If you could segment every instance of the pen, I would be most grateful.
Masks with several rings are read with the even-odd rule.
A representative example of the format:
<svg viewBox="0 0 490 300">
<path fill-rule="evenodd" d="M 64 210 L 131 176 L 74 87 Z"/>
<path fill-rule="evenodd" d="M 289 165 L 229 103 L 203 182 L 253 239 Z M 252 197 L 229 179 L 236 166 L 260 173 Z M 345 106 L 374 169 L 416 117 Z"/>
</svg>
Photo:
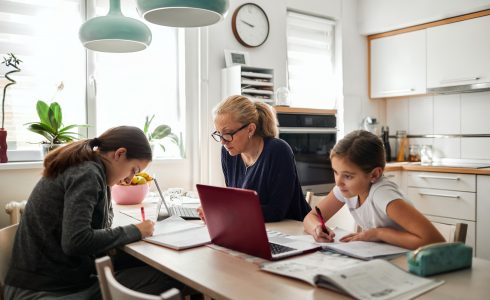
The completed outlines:
<svg viewBox="0 0 490 300">
<path fill-rule="evenodd" d="M 325 233 L 330 234 L 330 233 L 325 224 L 325 221 L 323 217 L 320 209 L 316 206 L 315 207 L 316 213 L 318 218 L 321 223 L 322 227 L 322 231 Z"/>
<path fill-rule="evenodd" d="M 145 213 L 143 205 L 141 208 L 141 213 L 142 221 L 145 221 Z"/>
</svg>

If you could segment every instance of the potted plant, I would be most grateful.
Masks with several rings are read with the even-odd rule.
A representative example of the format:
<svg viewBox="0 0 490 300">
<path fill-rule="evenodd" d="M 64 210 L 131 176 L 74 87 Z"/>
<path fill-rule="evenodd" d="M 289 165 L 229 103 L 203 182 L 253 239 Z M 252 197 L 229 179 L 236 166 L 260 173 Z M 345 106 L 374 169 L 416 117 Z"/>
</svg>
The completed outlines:
<svg viewBox="0 0 490 300">
<path fill-rule="evenodd" d="M 2 117 L 0 131 L 0 163 L 4 163 L 8 162 L 7 153 L 7 141 L 6 143 L 7 136 L 7 132 L 4 125 L 5 117 L 5 101 L 7 89 L 10 86 L 16 83 L 16 81 L 10 77 L 11 74 L 22 71 L 19 66 L 22 61 L 16 57 L 13 53 L 9 53 L 7 57 L 4 57 L 2 64 L 5 64 L 7 68 L 12 67 L 14 69 L 5 73 L 5 77 L 9 82 L 5 85 L 3 89 L 2 106 Z"/>
<path fill-rule="evenodd" d="M 43 147 L 43 153 L 45 154 L 63 144 L 68 143 L 79 138 L 80 134 L 71 130 L 81 127 L 86 127 L 89 125 L 83 124 L 76 124 L 64 126 L 63 124 L 62 111 L 61 107 L 56 101 L 48 105 L 45 101 L 39 100 L 36 105 L 37 114 L 39 118 L 39 122 L 35 122 L 27 123 L 27 129 L 44 137 L 46 140 L 41 143 Z M 57 93 L 63 89 L 63 81 L 58 87 Z"/>
<path fill-rule="evenodd" d="M 149 141 L 152 147 L 152 152 L 154 152 L 154 146 L 159 145 L 163 151 L 166 151 L 165 147 L 163 144 L 164 139 L 170 139 L 174 143 L 180 147 L 179 139 L 176 135 L 171 132 L 171 127 L 165 124 L 159 125 L 153 130 L 151 132 L 150 127 L 155 115 L 152 115 L 151 118 L 148 116 L 146 116 L 143 130 Z"/>
</svg>

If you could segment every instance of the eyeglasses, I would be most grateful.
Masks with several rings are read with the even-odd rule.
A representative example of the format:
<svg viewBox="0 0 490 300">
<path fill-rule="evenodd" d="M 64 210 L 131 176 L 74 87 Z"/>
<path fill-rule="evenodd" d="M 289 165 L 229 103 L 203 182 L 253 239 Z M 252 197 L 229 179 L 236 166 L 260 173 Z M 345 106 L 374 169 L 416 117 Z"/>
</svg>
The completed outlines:
<svg viewBox="0 0 490 300">
<path fill-rule="evenodd" d="M 214 140 L 218 142 L 224 141 L 225 142 L 230 142 L 233 140 L 233 136 L 241 130 L 247 127 L 250 123 L 247 123 L 238 129 L 232 132 L 221 134 L 217 131 L 213 132 L 211 135 Z"/>
</svg>

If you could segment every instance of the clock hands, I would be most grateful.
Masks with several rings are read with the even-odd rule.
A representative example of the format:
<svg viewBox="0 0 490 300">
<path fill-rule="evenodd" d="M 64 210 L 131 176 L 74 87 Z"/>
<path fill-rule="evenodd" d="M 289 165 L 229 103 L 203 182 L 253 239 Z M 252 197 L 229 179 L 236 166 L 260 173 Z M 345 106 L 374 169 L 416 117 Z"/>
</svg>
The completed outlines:
<svg viewBox="0 0 490 300">
<path fill-rule="evenodd" d="M 240 20 L 240 21 L 249 26 L 253 28 L 254 27 L 256 27 L 254 25 L 241 19 Z"/>
</svg>

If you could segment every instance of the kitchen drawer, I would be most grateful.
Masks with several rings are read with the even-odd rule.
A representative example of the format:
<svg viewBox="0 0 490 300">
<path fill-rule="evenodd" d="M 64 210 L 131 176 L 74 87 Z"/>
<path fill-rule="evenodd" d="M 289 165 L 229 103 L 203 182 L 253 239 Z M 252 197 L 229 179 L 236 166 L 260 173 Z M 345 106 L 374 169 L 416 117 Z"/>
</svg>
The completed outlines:
<svg viewBox="0 0 490 300">
<path fill-rule="evenodd" d="M 424 172 L 407 172 L 407 187 L 417 187 L 457 191 L 476 192 L 476 175 L 470 174 L 448 173 Z"/>
<path fill-rule="evenodd" d="M 454 191 L 444 191 L 433 189 L 431 189 L 408 187 L 407 190 L 409 199 L 412 200 L 416 208 L 424 214 L 465 220 L 476 221 L 476 194 L 474 193 Z"/>
</svg>

